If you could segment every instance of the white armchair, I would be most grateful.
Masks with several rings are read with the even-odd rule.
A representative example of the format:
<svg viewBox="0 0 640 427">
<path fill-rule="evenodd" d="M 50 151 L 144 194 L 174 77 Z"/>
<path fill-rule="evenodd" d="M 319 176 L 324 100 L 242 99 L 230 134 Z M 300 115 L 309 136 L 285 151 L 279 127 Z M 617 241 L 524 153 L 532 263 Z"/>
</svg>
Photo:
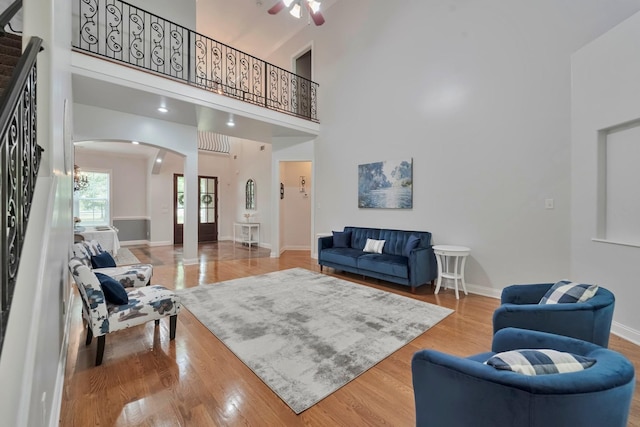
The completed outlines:
<svg viewBox="0 0 640 427">
<path fill-rule="evenodd" d="M 106 253 L 96 240 L 89 241 L 91 242 L 84 241 L 73 244 L 73 250 L 74 256 L 80 259 L 84 264 L 97 273 L 101 273 L 114 278 L 126 288 L 148 286 L 150 282 L 153 272 L 153 266 L 150 264 L 137 264 L 93 269 L 91 258 Z"/>
<path fill-rule="evenodd" d="M 94 272 L 80 259 L 74 257 L 69 262 L 69 269 L 73 277 L 83 302 L 83 318 L 87 328 L 86 345 L 91 344 L 93 336 L 98 337 L 98 346 L 96 358 L 96 366 L 102 363 L 104 352 L 106 334 L 155 320 L 157 326 L 161 318 L 170 316 L 170 340 L 174 340 L 176 331 L 177 315 L 181 308 L 180 298 L 173 291 L 158 285 L 131 289 L 127 294 L 128 303 L 120 305 L 111 303 L 106 299 L 103 287 Z"/>
</svg>

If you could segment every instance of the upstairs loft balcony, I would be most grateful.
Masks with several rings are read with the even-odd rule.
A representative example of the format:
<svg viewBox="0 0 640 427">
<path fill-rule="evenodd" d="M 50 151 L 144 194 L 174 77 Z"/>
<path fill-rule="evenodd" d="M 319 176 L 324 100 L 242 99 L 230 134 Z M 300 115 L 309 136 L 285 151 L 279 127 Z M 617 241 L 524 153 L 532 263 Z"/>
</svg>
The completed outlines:
<svg viewBox="0 0 640 427">
<path fill-rule="evenodd" d="M 75 0 L 74 11 L 73 46 L 75 50 L 104 58 L 155 73 L 190 85 L 318 123 L 317 108 L 317 94 L 318 84 L 264 61 L 120 0 Z"/>
</svg>

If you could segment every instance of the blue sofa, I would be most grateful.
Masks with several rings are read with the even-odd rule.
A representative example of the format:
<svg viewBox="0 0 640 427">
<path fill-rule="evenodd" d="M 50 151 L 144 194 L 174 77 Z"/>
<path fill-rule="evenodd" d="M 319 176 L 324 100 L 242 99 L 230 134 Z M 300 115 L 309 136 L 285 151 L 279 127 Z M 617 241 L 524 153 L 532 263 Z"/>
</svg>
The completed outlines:
<svg viewBox="0 0 640 427">
<path fill-rule="evenodd" d="M 493 317 L 493 327 L 494 333 L 504 328 L 509 327 L 534 330 L 572 337 L 593 343 L 604 347 L 608 345 L 615 304 L 615 296 L 608 290 L 600 286 L 594 297 L 584 302 L 575 303 L 545 304 L 541 305 L 538 303 L 554 283 L 543 283 L 541 284 L 526 284 L 506 286 L 503 290 L 501 296 L 501 304 L 495 311 Z"/>
<path fill-rule="evenodd" d="M 515 426 L 522 427 L 565 427 L 570 426 L 593 427 L 626 427 L 635 385 L 634 365 L 620 353 L 581 340 L 542 332 L 512 328 L 505 328 L 495 333 L 491 352 L 463 358 L 428 349 L 421 350 L 415 353 L 412 360 L 412 369 L 417 427 L 442 426 L 471 427 Z M 582 371 L 532 376 L 505 370 L 500 370 L 483 363 L 496 353 L 518 349 L 552 349 L 594 359 L 596 363 Z"/>
<path fill-rule="evenodd" d="M 379 279 L 411 287 L 411 292 L 415 292 L 415 288 L 433 281 L 437 276 L 437 265 L 431 242 L 431 233 L 422 231 L 412 231 L 346 226 L 343 232 L 351 233 L 347 247 L 336 247 L 333 236 L 322 237 L 318 239 L 318 262 L 322 269 L 325 265 L 332 268 Z M 384 240 L 382 254 L 363 252 L 367 239 Z M 407 242 L 412 235 L 419 239 L 416 247 L 405 255 L 405 249 Z"/>
</svg>

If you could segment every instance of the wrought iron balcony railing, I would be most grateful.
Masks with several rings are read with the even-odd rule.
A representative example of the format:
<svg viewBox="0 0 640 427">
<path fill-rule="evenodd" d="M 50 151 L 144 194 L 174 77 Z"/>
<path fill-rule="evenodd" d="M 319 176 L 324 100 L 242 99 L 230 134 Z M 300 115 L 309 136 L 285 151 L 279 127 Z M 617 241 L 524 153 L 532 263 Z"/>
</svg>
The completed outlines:
<svg viewBox="0 0 640 427">
<path fill-rule="evenodd" d="M 317 94 L 318 84 L 243 52 L 120 0 L 78 0 L 74 14 L 77 18 L 74 30 L 73 47 L 79 50 L 154 72 L 217 93 L 317 122 Z"/>
</svg>

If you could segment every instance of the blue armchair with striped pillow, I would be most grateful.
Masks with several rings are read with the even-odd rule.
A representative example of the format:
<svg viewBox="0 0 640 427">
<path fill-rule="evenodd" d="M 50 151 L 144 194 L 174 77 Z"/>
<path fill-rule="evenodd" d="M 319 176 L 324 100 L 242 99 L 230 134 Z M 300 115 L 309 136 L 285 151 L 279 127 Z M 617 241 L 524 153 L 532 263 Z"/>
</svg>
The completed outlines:
<svg viewBox="0 0 640 427">
<path fill-rule="evenodd" d="M 528 284 L 512 285 L 504 288 L 501 297 L 501 304 L 495 311 L 493 317 L 493 327 L 494 333 L 506 327 L 511 327 L 534 330 L 572 337 L 597 344 L 606 348 L 608 345 L 615 304 L 615 297 L 610 291 L 600 286 L 576 284 L 568 281 L 560 281 L 556 283 Z"/>
<path fill-rule="evenodd" d="M 524 427 L 565 427 L 570 426 L 593 427 L 626 427 L 635 385 L 635 373 L 633 364 L 621 354 L 586 341 L 548 333 L 514 328 L 506 328 L 498 331 L 493 338 L 492 351 L 464 358 L 426 349 L 416 352 L 411 360 L 416 412 L 416 426 L 421 427 L 440 426 L 475 427 L 513 426 Z M 537 364 L 541 361 L 546 365 L 544 369 L 535 367 L 523 370 L 517 366 Z M 559 367 L 553 368 L 550 363 L 560 363 Z M 521 350 L 517 356 L 512 354 L 517 350 Z"/>
</svg>

